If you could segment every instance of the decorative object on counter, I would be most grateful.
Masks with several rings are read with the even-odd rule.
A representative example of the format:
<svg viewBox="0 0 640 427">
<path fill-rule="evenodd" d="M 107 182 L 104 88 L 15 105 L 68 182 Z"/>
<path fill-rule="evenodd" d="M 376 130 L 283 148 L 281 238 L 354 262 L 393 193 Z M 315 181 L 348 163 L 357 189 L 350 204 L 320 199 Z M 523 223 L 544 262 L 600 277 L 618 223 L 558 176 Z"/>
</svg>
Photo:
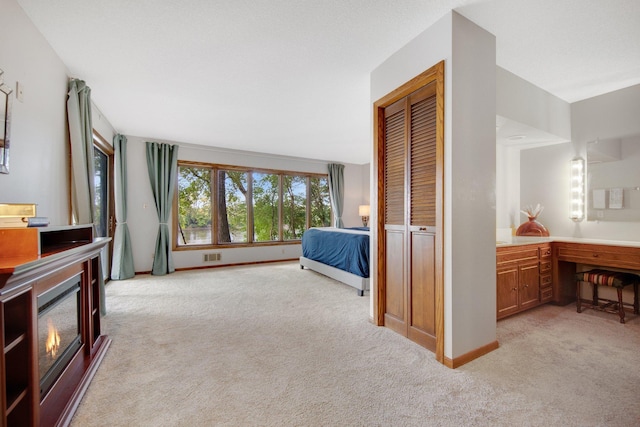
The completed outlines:
<svg viewBox="0 0 640 427">
<path fill-rule="evenodd" d="M 366 228 L 369 220 L 370 210 L 370 205 L 359 205 L 359 216 L 361 216 L 363 225 Z"/>
<path fill-rule="evenodd" d="M 544 208 L 539 204 L 534 208 L 531 205 L 520 211 L 528 217 L 528 221 L 521 224 L 516 231 L 516 236 L 526 236 L 545 237 L 549 236 L 549 232 L 544 225 L 537 221 L 537 217 L 540 215 Z"/>
<path fill-rule="evenodd" d="M 578 222 L 584 220 L 585 210 L 585 202 L 584 204 L 585 194 L 584 190 L 585 186 L 585 174 L 584 159 L 580 158 L 575 158 L 570 161 L 571 208 L 570 217 L 573 221 Z"/>
</svg>

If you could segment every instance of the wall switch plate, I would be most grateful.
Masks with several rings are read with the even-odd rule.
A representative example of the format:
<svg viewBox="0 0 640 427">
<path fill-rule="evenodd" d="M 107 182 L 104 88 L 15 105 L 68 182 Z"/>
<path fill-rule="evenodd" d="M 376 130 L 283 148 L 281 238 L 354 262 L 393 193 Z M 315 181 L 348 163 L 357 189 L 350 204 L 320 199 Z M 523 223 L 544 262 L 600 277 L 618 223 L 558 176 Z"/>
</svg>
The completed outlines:
<svg viewBox="0 0 640 427">
<path fill-rule="evenodd" d="M 22 85 L 19 81 L 17 82 L 16 83 L 16 98 L 18 101 L 23 102 L 23 83 Z"/>
</svg>

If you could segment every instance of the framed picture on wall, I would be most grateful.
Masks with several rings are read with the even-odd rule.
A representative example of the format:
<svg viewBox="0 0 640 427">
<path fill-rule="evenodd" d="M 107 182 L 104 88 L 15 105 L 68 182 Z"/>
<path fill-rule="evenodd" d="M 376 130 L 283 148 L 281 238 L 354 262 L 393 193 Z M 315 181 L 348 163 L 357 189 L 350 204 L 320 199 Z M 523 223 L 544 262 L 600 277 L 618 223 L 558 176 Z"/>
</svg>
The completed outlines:
<svg viewBox="0 0 640 427">
<path fill-rule="evenodd" d="M 611 188 L 609 191 L 609 209 L 623 209 L 623 188 Z"/>
</svg>

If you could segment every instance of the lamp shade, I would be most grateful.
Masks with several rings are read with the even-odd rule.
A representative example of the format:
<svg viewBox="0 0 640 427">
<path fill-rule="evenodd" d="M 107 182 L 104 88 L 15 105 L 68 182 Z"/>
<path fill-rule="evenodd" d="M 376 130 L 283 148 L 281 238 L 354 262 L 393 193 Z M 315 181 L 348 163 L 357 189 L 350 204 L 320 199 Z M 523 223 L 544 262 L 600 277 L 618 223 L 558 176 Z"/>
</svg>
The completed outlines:
<svg viewBox="0 0 640 427">
<path fill-rule="evenodd" d="M 359 205 L 359 216 L 369 216 L 370 214 L 370 205 Z"/>
</svg>

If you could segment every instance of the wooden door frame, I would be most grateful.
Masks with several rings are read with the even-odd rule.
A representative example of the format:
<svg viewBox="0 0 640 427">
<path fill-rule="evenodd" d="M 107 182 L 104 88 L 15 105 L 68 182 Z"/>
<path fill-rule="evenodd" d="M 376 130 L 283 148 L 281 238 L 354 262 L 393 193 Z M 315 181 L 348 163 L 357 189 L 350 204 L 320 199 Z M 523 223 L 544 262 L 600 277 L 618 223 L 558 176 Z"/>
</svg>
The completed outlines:
<svg viewBox="0 0 640 427">
<path fill-rule="evenodd" d="M 372 204 L 376 210 L 375 236 L 377 243 L 377 265 L 376 278 L 377 288 L 373 295 L 373 307 L 374 323 L 379 326 L 384 326 L 385 301 L 385 285 L 384 197 L 384 109 L 388 106 L 421 88 L 435 81 L 436 85 L 436 143 L 437 149 L 436 162 L 437 166 L 436 179 L 436 228 L 435 251 L 435 316 L 436 347 L 435 356 L 440 363 L 445 363 L 444 354 L 444 266 L 443 257 L 444 229 L 443 224 L 444 166 L 444 60 L 435 65 L 376 101 L 373 106 L 374 161 L 373 174 L 377 183 L 377 187 Z"/>
<path fill-rule="evenodd" d="M 93 135 L 93 145 L 108 157 L 108 208 L 107 231 L 107 235 L 112 238 L 107 247 L 108 253 L 108 260 L 110 266 L 113 258 L 113 239 L 115 232 L 115 226 L 116 222 L 115 217 L 115 185 L 114 164 L 115 160 L 114 155 L 114 149 L 112 145 L 107 142 L 107 140 L 94 129 L 92 133 Z M 110 271 L 102 273 L 107 273 L 106 277 L 108 281 L 110 278 Z"/>
</svg>

